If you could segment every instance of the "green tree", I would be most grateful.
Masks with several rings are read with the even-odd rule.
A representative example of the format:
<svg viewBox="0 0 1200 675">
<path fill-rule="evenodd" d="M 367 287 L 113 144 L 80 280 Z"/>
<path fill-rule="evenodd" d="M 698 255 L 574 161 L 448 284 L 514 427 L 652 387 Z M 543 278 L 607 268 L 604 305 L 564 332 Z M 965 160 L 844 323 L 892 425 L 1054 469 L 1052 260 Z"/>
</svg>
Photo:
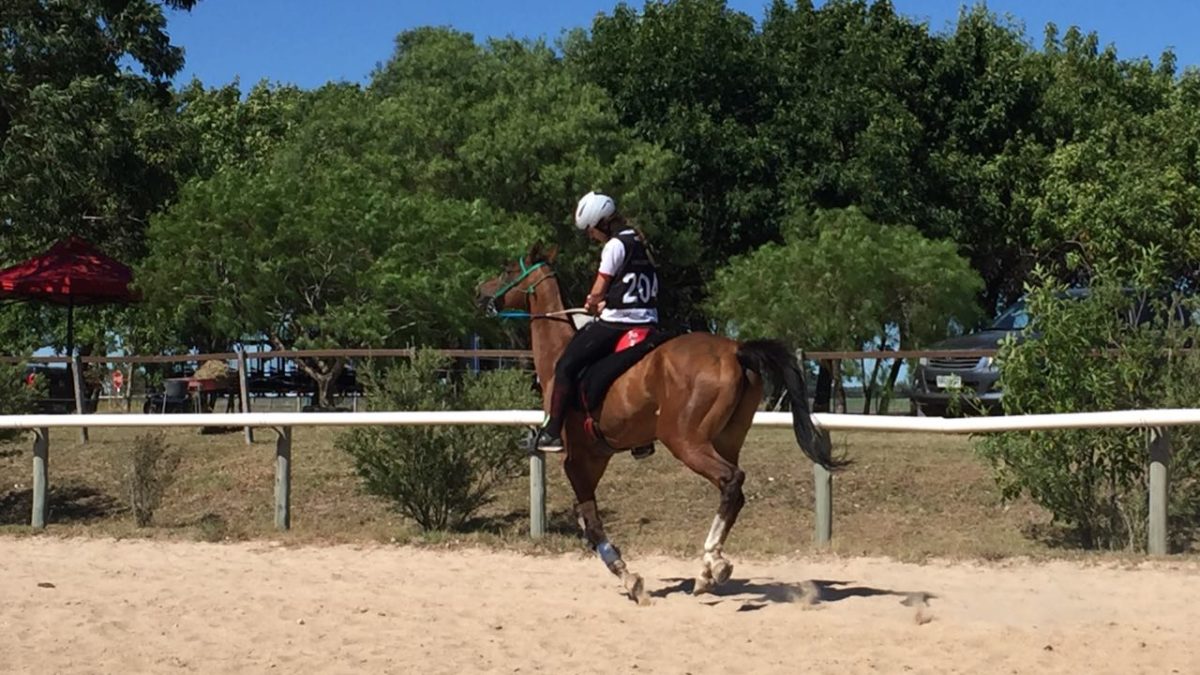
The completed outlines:
<svg viewBox="0 0 1200 675">
<path fill-rule="evenodd" d="M 1148 92 L 1144 98 L 1158 101 L 1152 105 L 1139 97 L 1139 105 L 1151 108 L 1142 112 L 1114 102 L 1105 120 L 1096 122 L 1096 128 L 1074 141 L 1060 145 L 1051 156 L 1043 179 L 1034 220 L 1039 248 L 1060 277 L 1085 281 L 1110 259 L 1127 263 L 1133 259 L 1124 254 L 1132 248 L 1162 250 L 1165 273 L 1177 281 L 1198 282 L 1195 260 L 1200 256 L 1200 175 L 1196 161 L 1200 147 L 1200 76 L 1193 71 L 1176 83 L 1172 77 L 1143 63 L 1125 67 L 1126 86 Z"/>
<path fill-rule="evenodd" d="M 802 211 L 789 218 L 784 244 L 767 244 L 748 255 L 736 257 L 717 273 L 712 289 L 711 310 L 742 337 L 778 337 L 807 350 L 857 350 L 866 345 L 882 349 L 891 346 L 889 336 L 896 335 L 898 349 L 916 349 L 946 335 L 955 325 L 971 326 L 979 315 L 974 299 L 983 282 L 957 252 L 952 242 L 929 240 L 911 227 L 882 225 L 867 219 L 857 208 L 817 212 L 814 216 Z M 884 386 L 890 392 L 899 369 L 896 365 Z M 869 391 L 877 376 L 873 373 L 866 381 Z"/>
<path fill-rule="evenodd" d="M 1056 138 L 1044 132 L 1043 107 L 1049 78 L 1046 62 L 1034 53 L 1021 30 L 1006 23 L 980 5 L 963 11 L 953 32 L 943 39 L 939 57 L 929 76 L 932 99 L 938 103 L 928 121 L 930 182 L 922 229 L 931 236 L 952 238 L 985 281 L 980 303 L 990 314 L 1015 300 L 1034 261 L 1032 219 L 1040 181 Z"/>
<path fill-rule="evenodd" d="M 664 212 L 659 237 L 664 278 L 670 281 L 671 294 L 664 297 L 664 316 L 698 328 L 703 326 L 703 290 L 713 271 L 731 255 L 745 252 L 778 237 L 778 150 L 759 127 L 770 118 L 769 76 L 751 17 L 728 8 L 723 0 L 650 1 L 639 11 L 621 2 L 610 15 L 597 16 L 588 35 L 578 32 L 565 43 L 566 63 L 582 80 L 599 86 L 610 95 L 621 122 L 640 138 L 672 151 L 681 159 L 668 184 L 679 199 Z"/>
<path fill-rule="evenodd" d="M 132 263 L 144 254 L 144 233 L 149 216 L 170 199 L 176 188 L 174 145 L 177 131 L 168 81 L 183 66 L 183 51 L 169 42 L 163 8 L 190 9 L 196 0 L 7 0 L 0 4 L 0 267 L 41 252 L 54 242 L 74 233 L 89 239 L 115 257 Z M 5 307 L 0 320 L 2 341 L 22 350 L 63 343 L 66 315 L 60 308 L 21 304 Z M 110 326 L 128 324 L 127 313 L 113 308 L 93 308 L 77 312 L 79 343 L 85 350 L 111 339 Z"/>
<path fill-rule="evenodd" d="M 169 43 L 162 8 L 190 9 L 196 0 L 121 0 L 114 2 L 95 0 L 10 0 L 0 8 L 0 150 L 0 207 L 5 225 L 0 228 L 0 250 L 5 260 L 21 258 L 68 234 L 82 234 L 100 244 L 113 244 L 122 250 L 140 252 L 146 217 L 170 196 L 174 186 L 168 167 L 162 166 L 154 151 L 157 143 L 156 120 L 170 106 L 169 80 L 183 65 L 182 51 Z M 127 57 L 142 67 L 141 74 L 122 69 L 120 62 Z"/>
<path fill-rule="evenodd" d="M 396 157 L 392 175 L 397 188 L 467 201 L 479 201 L 537 226 L 539 236 L 560 242 L 564 251 L 558 271 L 579 302 L 592 277 L 597 257 L 573 226 L 572 215 L 577 199 L 592 188 L 613 193 L 626 213 L 633 214 L 655 244 L 670 247 L 668 206 L 672 197 L 664 186 L 674 170 L 674 156 L 622 127 L 610 98 L 602 89 L 575 76 L 546 44 L 497 39 L 478 46 L 469 34 L 442 29 L 424 28 L 399 34 L 395 55 L 373 75 L 370 91 L 380 98 L 378 124 L 387 131 L 374 137 L 379 151 Z M 505 239 L 528 246 L 529 241 L 515 242 L 516 232 Z"/>
<path fill-rule="evenodd" d="M 763 67 L 773 75 L 768 95 L 772 114 L 767 129 L 773 147 L 781 157 L 781 179 L 785 185 L 783 214 L 798 207 L 837 208 L 856 205 L 880 221 L 928 227 L 930 167 L 928 159 L 937 111 L 944 102 L 937 100 L 931 77 L 942 47 L 923 27 L 895 13 L 891 3 L 835 0 L 815 9 L 805 1 L 792 6 L 782 1 L 772 3 L 762 28 Z"/>
<path fill-rule="evenodd" d="M 215 88 L 207 88 L 196 78 L 175 93 L 175 105 L 178 112 L 176 139 L 172 151 L 177 154 L 177 173 L 180 183 L 196 178 L 208 178 L 221 168 L 246 165 L 259 166 L 268 161 L 273 151 L 302 121 L 308 111 L 306 92 L 293 85 L 274 86 L 264 81 L 257 83 L 243 95 L 237 82 Z"/>
<path fill-rule="evenodd" d="M 276 349 L 296 349 L 443 344 L 459 338 L 478 322 L 472 292 L 481 275 L 517 251 L 533 232 L 527 223 L 477 201 L 469 202 L 406 189 L 392 180 L 407 169 L 402 159 L 385 151 L 378 142 L 387 131 L 369 97 L 351 87 L 329 87 L 294 137 L 275 152 L 270 162 L 258 169 L 248 167 L 220 169 L 211 179 L 189 183 L 172 209 L 153 220 L 150 236 L 152 254 L 138 272 L 139 284 L 151 305 L 179 326 L 196 325 L 232 341 L 249 336 L 265 335 Z M 319 404 L 330 405 L 330 387 L 344 365 L 342 359 L 301 359 L 300 365 L 319 385 Z"/>
</svg>

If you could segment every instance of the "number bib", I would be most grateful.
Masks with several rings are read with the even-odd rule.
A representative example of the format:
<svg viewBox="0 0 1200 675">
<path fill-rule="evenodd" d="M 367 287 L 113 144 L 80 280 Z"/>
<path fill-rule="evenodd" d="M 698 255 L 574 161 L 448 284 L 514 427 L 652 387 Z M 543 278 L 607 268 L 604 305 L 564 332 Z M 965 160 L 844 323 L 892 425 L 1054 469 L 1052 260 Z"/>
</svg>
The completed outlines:
<svg viewBox="0 0 1200 675">
<path fill-rule="evenodd" d="M 643 244 L 633 232 L 616 235 L 625 248 L 625 257 L 620 269 L 614 277 L 605 298 L 606 309 L 656 309 L 659 284 L 656 269 Z"/>
</svg>

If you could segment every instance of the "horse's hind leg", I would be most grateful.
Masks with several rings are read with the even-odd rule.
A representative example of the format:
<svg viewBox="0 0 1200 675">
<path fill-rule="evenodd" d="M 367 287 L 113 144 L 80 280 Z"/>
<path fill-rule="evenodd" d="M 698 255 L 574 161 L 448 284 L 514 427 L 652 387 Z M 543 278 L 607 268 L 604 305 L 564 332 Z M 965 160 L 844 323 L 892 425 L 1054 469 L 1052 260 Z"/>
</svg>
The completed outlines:
<svg viewBox="0 0 1200 675">
<path fill-rule="evenodd" d="M 704 545 L 703 568 L 695 583 L 694 594 L 704 593 L 728 580 L 734 567 L 722 554 L 725 542 L 745 503 L 743 488 L 745 473 L 737 466 L 746 434 L 751 425 L 761 393 L 761 383 L 756 379 L 750 379 L 736 400 L 729 402 L 734 409 L 710 443 L 681 440 L 667 444 L 675 455 L 690 468 L 710 481 L 720 490 L 720 503 Z"/>
<path fill-rule="evenodd" d="M 602 560 L 611 573 L 619 577 L 630 597 L 640 604 L 649 604 L 649 598 L 644 589 L 644 583 L 640 575 L 630 572 L 621 556 L 619 549 L 609 541 L 598 513 L 595 495 L 595 489 L 607 466 L 610 458 L 607 454 L 590 452 L 588 447 L 577 448 L 572 446 L 572 438 L 583 438 L 582 433 L 570 433 L 572 425 L 568 425 L 567 451 L 564 463 L 565 472 L 576 496 L 576 514 L 584 536 L 589 546 Z"/>
<path fill-rule="evenodd" d="M 691 469 L 713 483 L 720 491 L 720 502 L 718 510 L 704 544 L 703 567 L 700 575 L 696 580 L 694 593 L 698 594 L 707 592 L 717 585 L 727 581 L 733 570 L 732 564 L 724 558 L 722 551 L 723 545 L 745 502 L 742 486 L 745 479 L 745 473 L 731 462 L 722 457 L 712 443 L 698 442 L 693 443 L 665 442 L 673 453 Z"/>
</svg>

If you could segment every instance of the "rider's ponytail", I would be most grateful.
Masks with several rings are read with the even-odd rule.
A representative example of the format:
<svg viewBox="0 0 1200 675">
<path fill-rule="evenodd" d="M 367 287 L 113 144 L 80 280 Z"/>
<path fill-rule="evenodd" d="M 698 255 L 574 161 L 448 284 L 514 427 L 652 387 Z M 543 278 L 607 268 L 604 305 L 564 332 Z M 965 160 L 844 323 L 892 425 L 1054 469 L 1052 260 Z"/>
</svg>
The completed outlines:
<svg viewBox="0 0 1200 675">
<path fill-rule="evenodd" d="M 634 230 L 637 238 L 644 246 L 647 256 L 652 264 L 657 265 L 657 263 L 654 258 L 653 249 L 641 228 L 631 221 L 627 221 L 627 226 Z"/>
<path fill-rule="evenodd" d="M 647 256 L 652 264 L 657 265 L 653 254 L 653 250 L 647 238 L 641 228 L 630 219 L 619 213 L 618 213 L 598 226 L 609 236 L 614 236 L 619 230 L 627 228 L 634 230 L 637 239 L 642 243 L 645 248 Z"/>
</svg>

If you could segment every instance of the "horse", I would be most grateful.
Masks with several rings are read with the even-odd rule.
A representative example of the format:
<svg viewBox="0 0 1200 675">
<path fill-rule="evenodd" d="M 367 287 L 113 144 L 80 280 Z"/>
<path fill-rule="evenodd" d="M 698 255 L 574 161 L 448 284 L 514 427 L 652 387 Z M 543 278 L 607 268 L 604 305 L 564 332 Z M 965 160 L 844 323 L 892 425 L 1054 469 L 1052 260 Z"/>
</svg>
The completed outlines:
<svg viewBox="0 0 1200 675">
<path fill-rule="evenodd" d="M 716 487 L 720 496 L 718 509 L 703 545 L 702 565 L 692 593 L 705 594 L 729 579 L 734 569 L 722 550 L 745 502 L 743 487 L 746 475 L 738 465 L 740 452 L 764 393 L 764 376 L 784 386 L 791 400 L 794 435 L 807 458 L 833 472 L 850 463 L 833 457 L 827 435 L 814 425 L 809 412 L 803 373 L 793 353 L 779 340 L 739 341 L 710 333 L 694 332 L 674 336 L 654 348 L 613 382 L 593 418 L 608 442 L 599 441 L 586 426 L 584 413 L 573 405 L 563 422 L 564 470 L 576 497 L 575 511 L 586 542 L 639 605 L 649 603 L 641 576 L 630 571 L 618 548 L 610 542 L 597 512 L 596 489 L 616 448 L 631 449 L 662 442 L 675 458 Z M 577 329 L 565 306 L 553 265 L 558 250 L 534 244 L 525 256 L 476 288 L 478 303 L 493 316 L 501 310 L 529 317 L 535 370 L 545 394 L 552 386 L 556 361 Z"/>
</svg>

